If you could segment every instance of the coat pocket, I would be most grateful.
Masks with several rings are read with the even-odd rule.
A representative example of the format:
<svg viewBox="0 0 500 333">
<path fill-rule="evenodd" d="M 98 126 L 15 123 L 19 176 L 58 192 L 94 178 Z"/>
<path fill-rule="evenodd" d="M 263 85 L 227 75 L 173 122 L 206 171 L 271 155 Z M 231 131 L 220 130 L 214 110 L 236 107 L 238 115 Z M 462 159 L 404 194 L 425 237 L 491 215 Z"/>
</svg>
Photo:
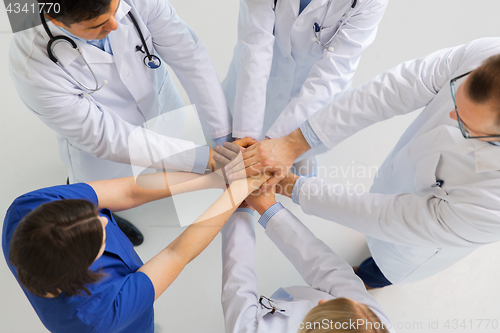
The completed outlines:
<svg viewBox="0 0 500 333">
<path fill-rule="evenodd" d="M 437 152 L 423 158 L 417 163 L 415 175 L 414 182 L 415 193 L 420 196 L 427 195 L 431 194 L 437 197 L 443 197 L 448 195 L 445 189 L 446 185 L 444 180 L 436 176 L 437 169 L 441 158 L 441 153 Z"/>
</svg>

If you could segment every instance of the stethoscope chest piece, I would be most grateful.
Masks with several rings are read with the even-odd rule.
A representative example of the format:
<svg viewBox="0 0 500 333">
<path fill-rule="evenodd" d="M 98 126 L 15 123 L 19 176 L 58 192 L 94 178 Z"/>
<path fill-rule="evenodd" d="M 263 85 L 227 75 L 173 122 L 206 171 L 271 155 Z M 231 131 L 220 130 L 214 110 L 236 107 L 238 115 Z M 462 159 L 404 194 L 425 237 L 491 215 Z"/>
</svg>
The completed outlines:
<svg viewBox="0 0 500 333">
<path fill-rule="evenodd" d="M 143 60 L 146 67 L 147 67 L 151 69 L 156 69 L 160 67 L 161 65 L 161 60 L 155 55 L 146 55 Z"/>
</svg>

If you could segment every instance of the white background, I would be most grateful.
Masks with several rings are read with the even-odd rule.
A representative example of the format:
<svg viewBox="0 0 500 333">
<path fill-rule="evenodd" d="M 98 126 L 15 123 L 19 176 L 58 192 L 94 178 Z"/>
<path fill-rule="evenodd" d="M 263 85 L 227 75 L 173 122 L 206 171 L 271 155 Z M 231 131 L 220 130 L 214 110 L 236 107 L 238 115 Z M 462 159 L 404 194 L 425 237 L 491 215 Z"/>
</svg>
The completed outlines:
<svg viewBox="0 0 500 333">
<path fill-rule="evenodd" d="M 388 287 L 372 293 L 382 305 L 400 332 L 494 332 L 491 328 L 485 330 L 486 322 L 479 326 L 480 319 L 500 320 L 499 285 L 497 277 L 500 273 L 500 243 L 483 247 L 459 263 L 428 280 L 409 285 Z M 500 2 L 496 0 L 442 0 L 398 1 L 392 0 L 389 4 L 375 41 L 362 57 L 355 79 L 355 86 L 403 61 L 422 56 L 438 49 L 468 42 L 476 38 L 500 35 Z M 3 215 L 15 197 L 38 188 L 64 183 L 68 175 L 58 155 L 55 135 L 32 114 L 27 109 L 20 100 L 8 73 L 8 50 L 12 36 L 5 9 L 0 11 L 0 134 L 1 150 L 0 211 Z M 220 240 L 218 236 L 204 253 L 188 266 L 173 285 L 156 302 L 156 320 L 161 326 L 163 332 L 223 332 L 223 321 L 220 300 L 221 279 Z M 238 0 L 173 0 L 172 4 L 184 20 L 194 28 L 207 48 L 221 80 L 225 77 L 236 39 Z M 319 158 L 321 165 L 334 166 L 348 173 L 354 168 L 378 166 L 415 115 L 409 115 L 388 121 L 365 130 Z M 2 259 L 0 265 L 0 332 L 44 332 L 45 330 Z M 160 202 L 125 214 L 145 233 L 145 243 L 136 249 L 145 262 L 174 239 L 182 230 L 169 221 L 169 211 L 164 203 Z M 257 225 L 257 267 L 259 279 L 259 293 L 270 296 L 279 286 L 299 285 L 305 283 Z M 288 207 L 331 247 L 351 264 L 357 265 L 369 255 L 363 235 L 320 219 L 306 216 L 288 200 L 281 200 Z M 348 176 L 329 180 L 344 183 L 349 180 L 368 188 L 372 178 L 354 179 Z M 468 328 L 452 328 L 455 319 L 459 325 L 464 320 Z M 444 327 L 448 319 L 450 327 Z M 146 210 L 155 212 L 145 215 Z"/>
</svg>

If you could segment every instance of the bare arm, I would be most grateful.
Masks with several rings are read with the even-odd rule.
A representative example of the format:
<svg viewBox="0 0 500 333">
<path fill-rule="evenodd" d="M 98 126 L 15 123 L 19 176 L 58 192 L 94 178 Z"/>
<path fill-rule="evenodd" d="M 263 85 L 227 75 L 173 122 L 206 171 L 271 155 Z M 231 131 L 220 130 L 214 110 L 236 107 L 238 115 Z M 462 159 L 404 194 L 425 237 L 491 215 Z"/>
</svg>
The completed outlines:
<svg viewBox="0 0 500 333">
<path fill-rule="evenodd" d="M 218 188 L 225 189 L 225 183 L 222 177 L 221 170 L 207 175 L 201 175 L 193 173 L 175 172 L 169 172 L 144 175 L 137 177 L 128 177 L 115 179 L 96 181 L 87 183 L 94 189 L 98 197 L 99 209 L 106 208 L 112 211 L 120 211 L 136 207 L 146 203 L 168 197 L 174 195 L 203 189 Z"/>
<path fill-rule="evenodd" d="M 240 204 L 251 192 L 258 188 L 270 177 L 266 173 L 258 177 L 235 180 L 207 211 L 203 214 L 178 237 L 163 250 L 141 267 L 138 271 L 142 272 L 150 278 L 155 290 L 155 300 L 159 297 L 177 277 L 186 265 L 203 251 L 218 233 L 225 223 Z M 173 195 L 201 189 L 226 187 L 222 175 L 222 168 L 208 175 L 175 172 L 169 173 L 159 173 L 140 176 L 136 178 L 132 177 L 88 183 L 94 188 L 99 200 L 99 209 L 104 207 L 114 210 L 129 209 L 145 203 Z"/>
<path fill-rule="evenodd" d="M 202 252 L 219 232 L 229 218 L 246 196 L 258 187 L 270 177 L 267 175 L 263 175 L 258 178 L 241 179 L 233 182 L 230 186 L 218 200 L 178 237 L 163 250 L 144 265 L 139 270 L 147 275 L 151 280 L 155 289 L 155 300 L 165 291 L 176 278 L 187 264 Z"/>
</svg>

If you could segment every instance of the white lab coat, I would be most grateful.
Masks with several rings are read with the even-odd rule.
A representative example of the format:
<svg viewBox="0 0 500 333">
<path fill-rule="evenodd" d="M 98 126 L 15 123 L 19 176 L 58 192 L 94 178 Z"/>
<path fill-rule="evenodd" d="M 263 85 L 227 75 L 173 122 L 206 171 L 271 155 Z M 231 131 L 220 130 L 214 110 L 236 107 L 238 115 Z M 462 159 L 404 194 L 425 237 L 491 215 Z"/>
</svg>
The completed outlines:
<svg viewBox="0 0 500 333">
<path fill-rule="evenodd" d="M 257 290 L 257 280 L 255 266 L 255 233 L 253 225 L 253 217 L 249 212 L 238 211 L 233 214 L 222 230 L 223 283 L 222 292 L 222 304 L 225 318 L 226 332 L 230 333 L 283 332 L 297 332 L 305 315 L 323 299 L 329 300 L 344 297 L 367 305 L 380 319 L 390 331 L 395 332 L 390 321 L 377 302 L 366 290 L 362 282 L 354 273 L 351 267 L 320 240 L 291 213 L 284 208 L 273 216 L 267 224 L 266 233 L 284 255 L 288 258 L 310 287 L 296 286 L 279 289 L 271 298 L 284 312 L 271 314 L 269 310 L 260 305 Z M 276 298 L 278 294 L 287 294 L 287 300 Z"/>
<path fill-rule="evenodd" d="M 48 58 L 46 48 L 49 39 L 41 25 L 14 35 L 10 52 L 10 71 L 18 92 L 25 103 L 39 118 L 57 133 L 61 157 L 67 166 L 71 182 L 90 181 L 131 175 L 129 148 L 130 135 L 139 126 L 161 115 L 171 122 L 177 122 L 174 127 L 182 127 L 183 118 L 177 119 L 167 112 L 183 106 L 166 65 L 173 69 L 197 109 L 205 134 L 210 138 L 223 137 L 231 132 L 231 119 L 219 81 L 205 48 L 194 32 L 177 15 L 175 11 L 166 0 L 150 0 L 144 1 L 122 0 L 115 15 L 120 27 L 109 34 L 113 56 L 83 41 L 75 40 L 100 82 L 105 80 L 109 82 L 104 88 L 86 98 L 82 97 L 83 92 L 72 79 Z M 162 168 L 159 158 L 171 156 L 195 147 L 194 143 L 161 135 L 149 134 L 150 153 L 140 166 Z M 78 53 L 62 42 L 55 49 L 55 54 L 69 72 L 87 86 L 94 87 L 94 79 Z M 136 51 L 136 46 L 142 44 L 135 27 L 127 14 L 129 10 L 133 13 L 141 29 L 149 49 L 163 59 L 163 65 L 158 69 L 149 69 L 143 63 L 144 54 Z M 163 164 L 170 169 L 191 171 L 194 163 L 194 154 L 182 154 L 174 158 L 166 159 Z M 55 36 L 65 34 L 49 21 L 49 28 Z"/>
<path fill-rule="evenodd" d="M 454 106 L 449 87 L 450 79 L 476 68 L 487 58 L 500 52 L 500 38 L 484 38 L 459 46 L 438 51 L 422 58 L 403 63 L 344 95 L 309 118 L 310 124 L 323 143 L 330 148 L 370 124 L 424 107 L 421 113 L 408 128 L 380 168 L 370 192 L 361 195 L 342 193 L 338 187 L 318 179 L 310 179 L 305 182 L 299 195 L 299 202 L 304 212 L 325 218 L 357 230 L 367 235 L 367 241 L 373 258 L 387 279 L 393 283 L 409 283 L 427 278 L 447 268 L 482 245 L 498 241 L 500 236 L 500 147 L 474 139 L 464 139 L 455 121 L 448 117 Z M 434 185 L 439 180 L 444 182 L 441 187 Z"/>
<path fill-rule="evenodd" d="M 362 53 L 374 40 L 378 25 L 385 11 L 387 0 L 358 0 L 351 16 L 330 44 L 335 49 L 331 53 L 311 40 L 314 36 L 312 27 L 316 21 L 319 25 L 326 10 L 328 0 L 314 0 L 298 15 L 300 0 L 278 0 L 276 10 L 273 9 L 273 0 L 240 0 L 240 6 L 238 30 L 238 42 L 234 50 L 234 56 L 223 86 L 229 107 L 233 114 L 233 137 L 249 136 L 255 139 L 261 139 L 266 135 L 272 138 L 281 137 L 295 130 L 312 114 L 351 86 L 352 78 L 358 65 Z M 324 43 L 332 37 L 352 3 L 351 0 L 332 1 L 321 34 L 321 42 Z"/>
</svg>

